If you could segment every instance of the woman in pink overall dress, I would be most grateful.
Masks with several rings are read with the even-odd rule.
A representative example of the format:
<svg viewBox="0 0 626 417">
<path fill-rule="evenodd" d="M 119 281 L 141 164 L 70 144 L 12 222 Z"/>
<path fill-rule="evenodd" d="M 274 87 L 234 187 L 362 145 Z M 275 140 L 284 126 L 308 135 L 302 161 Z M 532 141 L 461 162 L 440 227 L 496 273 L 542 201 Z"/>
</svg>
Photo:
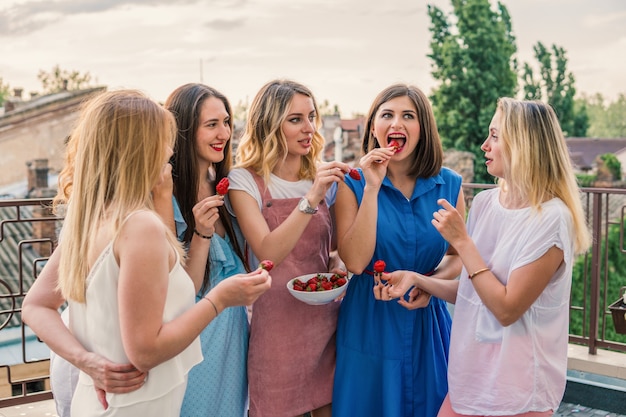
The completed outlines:
<svg viewBox="0 0 626 417">
<path fill-rule="evenodd" d="M 311 273 L 344 270 L 344 266 L 333 250 L 331 205 L 334 199 L 335 183 L 342 180 L 351 167 L 341 162 L 321 163 L 320 157 L 325 139 L 317 132 L 321 122 L 312 93 L 300 84 L 282 80 L 269 82 L 259 92 L 251 105 L 247 126 L 237 151 L 236 166 L 229 174 L 230 185 L 229 196 L 232 208 L 249 247 L 249 263 L 253 269 L 260 259 L 270 259 L 275 265 L 271 272 L 273 282 L 272 288 L 256 301 L 252 309 L 248 365 L 251 417 L 293 417 L 310 411 L 314 417 L 330 417 L 335 359 L 335 335 L 339 302 L 318 306 L 311 306 L 297 300 L 289 294 L 285 284 L 293 277 Z"/>
</svg>

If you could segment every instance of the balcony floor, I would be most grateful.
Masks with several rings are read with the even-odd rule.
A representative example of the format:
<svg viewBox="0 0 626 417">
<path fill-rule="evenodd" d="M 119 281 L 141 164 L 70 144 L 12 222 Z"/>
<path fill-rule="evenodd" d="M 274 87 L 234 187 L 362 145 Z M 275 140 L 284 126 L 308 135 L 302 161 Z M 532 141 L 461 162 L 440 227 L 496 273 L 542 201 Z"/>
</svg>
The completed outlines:
<svg viewBox="0 0 626 417">
<path fill-rule="evenodd" d="M 0 417 L 58 417 L 55 409 L 53 400 L 46 400 L 39 402 L 3 408 L 0 408 Z M 558 410 L 553 417 L 626 417 L 626 415 L 606 412 L 601 410 L 593 409 L 576 404 L 562 403 Z"/>
<path fill-rule="evenodd" d="M 0 408 L 0 417 L 23 417 L 21 416 L 30 417 L 58 417 L 54 404 L 54 400 L 52 399 L 9 407 Z"/>
</svg>

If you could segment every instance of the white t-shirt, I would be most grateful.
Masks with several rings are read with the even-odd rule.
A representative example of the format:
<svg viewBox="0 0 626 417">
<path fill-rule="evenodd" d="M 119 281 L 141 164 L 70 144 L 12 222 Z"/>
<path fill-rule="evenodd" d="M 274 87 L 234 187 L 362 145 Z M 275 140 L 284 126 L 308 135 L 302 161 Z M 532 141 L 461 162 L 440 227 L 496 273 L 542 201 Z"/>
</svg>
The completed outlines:
<svg viewBox="0 0 626 417">
<path fill-rule="evenodd" d="M 468 231 L 487 265 L 499 280 L 506 286 L 512 271 L 535 261 L 554 246 L 564 251 L 564 262 L 551 279 L 547 287 L 521 318 L 504 328 L 482 302 L 463 268 L 458 291 L 452 328 L 448 374 L 451 405 L 456 413 L 471 415 L 506 415 L 537 411 L 557 410 L 564 394 L 567 366 L 569 307 L 573 259 L 573 224 L 570 212 L 561 200 L 553 199 L 543 204 L 540 213 L 529 208 L 513 210 L 502 207 L 499 202 L 500 188 L 480 192 L 473 201 L 467 223 Z M 515 279 L 534 279 L 530 276 Z"/>
</svg>

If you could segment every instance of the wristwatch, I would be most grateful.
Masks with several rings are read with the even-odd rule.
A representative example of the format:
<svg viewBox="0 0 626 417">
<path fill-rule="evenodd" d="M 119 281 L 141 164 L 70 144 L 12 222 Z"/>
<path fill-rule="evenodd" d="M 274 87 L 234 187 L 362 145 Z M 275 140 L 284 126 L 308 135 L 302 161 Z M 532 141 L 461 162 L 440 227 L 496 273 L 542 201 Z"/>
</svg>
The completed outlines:
<svg viewBox="0 0 626 417">
<path fill-rule="evenodd" d="M 304 197 L 302 197 L 298 205 L 298 209 L 303 213 L 308 214 L 315 214 L 318 210 L 318 208 L 312 208 L 310 205 L 309 201 Z"/>
</svg>

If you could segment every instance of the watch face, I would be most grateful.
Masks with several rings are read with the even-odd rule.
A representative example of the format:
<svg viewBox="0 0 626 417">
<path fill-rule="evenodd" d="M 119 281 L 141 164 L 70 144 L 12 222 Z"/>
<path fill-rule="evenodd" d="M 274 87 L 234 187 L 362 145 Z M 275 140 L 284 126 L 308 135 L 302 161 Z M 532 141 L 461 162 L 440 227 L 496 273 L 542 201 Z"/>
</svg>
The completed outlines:
<svg viewBox="0 0 626 417">
<path fill-rule="evenodd" d="M 298 207 L 301 212 L 308 214 L 313 214 L 317 212 L 317 209 L 315 209 L 311 208 L 307 199 L 303 197 L 300 201 Z"/>
</svg>

